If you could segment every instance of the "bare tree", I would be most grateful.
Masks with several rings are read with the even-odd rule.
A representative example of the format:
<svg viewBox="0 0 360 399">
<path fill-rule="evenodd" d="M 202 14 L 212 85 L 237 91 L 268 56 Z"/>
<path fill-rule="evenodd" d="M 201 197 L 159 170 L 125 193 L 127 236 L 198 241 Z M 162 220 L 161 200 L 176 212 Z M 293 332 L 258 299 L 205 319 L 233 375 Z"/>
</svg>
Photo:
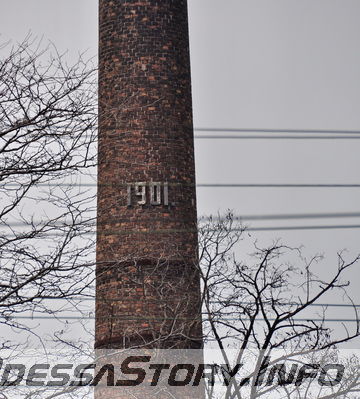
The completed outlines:
<svg viewBox="0 0 360 399">
<path fill-rule="evenodd" d="M 226 382 L 225 386 L 207 386 L 207 398 L 308 398 L 355 398 L 359 389 L 359 359 L 355 354 L 346 358 L 341 357 L 341 344 L 360 336 L 359 320 L 356 307 L 347 294 L 348 282 L 344 280 L 345 273 L 358 263 L 359 257 L 346 261 L 344 253 L 338 253 L 338 265 L 332 276 L 328 274 L 326 279 L 315 276 L 316 267 L 322 259 L 318 255 L 306 261 L 299 248 L 291 248 L 276 242 L 268 248 L 262 248 L 255 244 L 255 252 L 247 257 L 238 250 L 246 234 L 246 229 L 234 222 L 232 214 L 199 223 L 199 270 L 202 280 L 202 310 L 205 350 L 217 349 L 221 355 L 221 362 L 232 367 L 241 363 L 241 373 L 231 377 L 227 369 L 220 368 L 219 381 Z M 118 260 L 122 265 L 126 260 L 133 273 L 123 270 L 135 291 L 140 287 L 148 297 L 149 314 L 141 314 L 142 329 L 136 328 L 139 340 L 131 349 L 161 348 L 163 342 L 176 341 L 182 336 L 189 340 L 188 327 L 182 321 L 188 320 L 189 300 L 188 296 L 174 298 L 173 293 L 179 293 L 179 289 L 190 281 L 185 269 L 180 274 L 173 269 L 174 264 L 167 259 L 154 258 L 153 267 L 149 270 L 141 264 L 141 255 L 133 254 L 127 259 Z M 327 296 L 329 292 L 347 302 L 354 313 L 352 326 L 344 324 L 342 331 L 331 331 L 327 322 L 328 317 Z M 85 398 L 91 396 L 91 390 L 77 387 L 61 387 L 55 388 L 41 387 L 31 393 L 31 398 L 47 398 L 56 397 Z M 133 315 L 125 315 L 109 311 L 108 322 L 116 329 L 124 332 L 124 348 L 129 334 L 134 338 L 131 322 L 139 323 Z M 344 372 L 335 385 L 313 385 L 314 376 L 327 378 L 327 367 L 330 363 L 344 365 Z M 59 337 L 59 342 L 65 345 L 69 357 L 76 363 L 82 354 L 91 355 L 91 348 Z M 108 302 L 106 295 L 100 298 L 99 306 L 113 307 L 115 298 Z M 167 278 L 166 273 L 177 275 L 176 279 Z M 25 398 L 28 391 L 24 389 L 21 396 Z M 153 318 L 155 305 L 158 317 Z M 152 340 L 143 340 L 143 333 Z M 242 261 L 236 260 L 240 256 Z"/>
<path fill-rule="evenodd" d="M 322 260 L 322 256 L 315 256 L 306 261 L 299 248 L 291 248 L 278 242 L 266 248 L 255 245 L 255 251 L 248 259 L 239 261 L 239 245 L 245 236 L 243 227 L 235 222 L 230 212 L 226 217 L 211 218 L 199 226 L 200 244 L 200 268 L 203 284 L 203 300 L 204 324 L 208 346 L 219 349 L 225 364 L 243 364 L 242 378 L 228 378 L 228 385 L 219 397 L 226 398 L 311 398 L 340 398 L 355 397 L 360 388 L 358 359 L 352 358 L 341 379 L 333 386 L 324 386 L 316 391 L 307 379 L 300 384 L 295 384 L 299 375 L 293 375 L 292 383 L 284 377 L 289 377 L 289 370 L 283 362 L 295 363 L 299 373 L 305 364 L 312 364 L 316 368 L 305 371 L 319 377 L 326 364 L 339 362 L 338 350 L 343 343 L 351 341 L 360 335 L 360 327 L 357 309 L 346 292 L 349 282 L 344 280 L 345 273 L 359 261 L 360 256 L 347 261 L 343 252 L 338 252 L 337 267 L 333 274 L 327 273 L 327 279 L 318 277 L 316 271 L 318 263 Z M 353 312 L 353 322 L 350 326 L 344 323 L 341 331 L 332 331 L 327 322 L 329 310 L 326 304 L 329 293 L 348 303 Z M 209 397 L 216 397 L 216 391 L 209 387 Z M 231 360 L 227 352 L 230 347 L 235 355 Z"/>
<path fill-rule="evenodd" d="M 94 262 L 94 236 L 86 234 L 93 230 L 95 190 L 81 186 L 82 181 L 89 183 L 89 176 L 96 164 L 96 130 L 97 120 L 96 69 L 82 53 L 74 64 L 68 65 L 65 54 L 60 54 L 53 45 L 43 46 L 41 42 L 29 36 L 23 42 L 13 46 L 6 44 L 1 47 L 0 76 L 0 280 L 0 324 L 27 330 L 26 317 L 41 313 L 55 315 L 60 305 L 54 305 L 54 299 L 90 294 L 85 291 L 93 282 L 93 269 L 88 266 Z M 2 337 L 4 343 L 7 337 Z"/>
</svg>

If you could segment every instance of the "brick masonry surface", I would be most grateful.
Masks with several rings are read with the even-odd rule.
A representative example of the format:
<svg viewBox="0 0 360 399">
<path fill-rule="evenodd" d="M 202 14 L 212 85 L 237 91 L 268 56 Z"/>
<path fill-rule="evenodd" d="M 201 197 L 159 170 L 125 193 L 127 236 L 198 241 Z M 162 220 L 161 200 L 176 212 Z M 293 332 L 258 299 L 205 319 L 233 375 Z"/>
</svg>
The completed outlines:
<svg viewBox="0 0 360 399">
<path fill-rule="evenodd" d="M 99 122 L 98 217 L 97 262 L 96 348 L 119 348 L 137 345 L 168 348 L 201 348 L 200 285 L 196 264 L 197 256 L 196 205 L 190 69 L 187 6 L 187 0 L 100 0 L 99 93 Z M 150 182 L 160 182 L 151 195 Z M 160 198 L 160 204 L 151 205 L 151 199 Z M 164 194 L 167 183 L 168 194 Z M 168 195 L 168 206 L 164 196 Z M 142 199 L 146 204 L 139 204 Z"/>
</svg>

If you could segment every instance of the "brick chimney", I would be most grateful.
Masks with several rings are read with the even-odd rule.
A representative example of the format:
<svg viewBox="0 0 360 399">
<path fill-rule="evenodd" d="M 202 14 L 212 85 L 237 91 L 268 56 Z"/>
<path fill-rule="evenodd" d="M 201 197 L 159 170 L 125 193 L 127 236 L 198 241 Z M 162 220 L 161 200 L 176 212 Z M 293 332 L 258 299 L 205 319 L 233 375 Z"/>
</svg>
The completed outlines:
<svg viewBox="0 0 360 399">
<path fill-rule="evenodd" d="M 99 92 L 98 203 L 96 334 L 96 349 L 131 347 L 141 345 L 150 348 L 202 348 L 202 337 L 200 299 L 200 284 L 197 265 L 196 197 L 188 27 L 187 0 L 100 0 Z"/>
</svg>

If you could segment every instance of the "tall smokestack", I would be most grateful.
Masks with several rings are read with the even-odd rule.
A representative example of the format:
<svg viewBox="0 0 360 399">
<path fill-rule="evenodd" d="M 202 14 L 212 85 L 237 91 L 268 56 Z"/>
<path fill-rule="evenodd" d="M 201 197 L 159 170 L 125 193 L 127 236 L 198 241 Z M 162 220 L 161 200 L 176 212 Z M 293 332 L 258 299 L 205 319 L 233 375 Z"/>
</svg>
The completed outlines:
<svg viewBox="0 0 360 399">
<path fill-rule="evenodd" d="M 100 0 L 99 135 L 97 273 L 96 331 L 96 349 L 131 347 L 141 345 L 150 348 L 201 348 L 202 340 L 199 275 L 197 271 L 197 248 L 195 176 L 187 4 L 187 0 Z"/>
</svg>

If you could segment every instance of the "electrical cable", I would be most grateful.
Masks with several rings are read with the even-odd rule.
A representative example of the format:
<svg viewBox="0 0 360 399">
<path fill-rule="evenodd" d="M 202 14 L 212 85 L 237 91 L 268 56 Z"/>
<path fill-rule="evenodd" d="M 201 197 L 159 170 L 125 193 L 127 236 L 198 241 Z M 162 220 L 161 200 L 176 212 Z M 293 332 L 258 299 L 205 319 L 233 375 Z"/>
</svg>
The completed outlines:
<svg viewBox="0 0 360 399">
<path fill-rule="evenodd" d="M 275 220 L 318 219 L 346 218 L 355 218 L 360 217 L 360 212 L 339 212 L 337 213 L 315 213 L 293 214 L 264 214 L 254 215 L 234 215 L 232 220 L 243 221 L 256 221 Z M 32 221 L 32 223 L 16 222 L 3 222 L 0 226 L 7 227 L 27 227 L 41 225 L 47 222 L 43 221 Z M 200 218 L 200 222 L 204 221 L 208 221 L 210 220 L 222 222 L 226 220 L 222 217 L 218 218 L 218 217 L 203 216 Z M 53 227 L 69 227 L 72 225 L 65 222 L 53 225 Z M 96 225 L 95 221 L 91 223 L 85 222 L 82 223 L 87 227 L 91 227 Z M 81 223 L 78 224 L 81 226 Z"/>
<path fill-rule="evenodd" d="M 284 134 L 282 133 L 301 134 L 335 134 L 339 135 L 343 134 L 348 135 L 346 134 L 353 135 L 360 135 L 360 130 L 351 130 L 341 129 L 337 130 L 315 129 L 276 129 L 254 128 L 215 128 L 199 127 L 195 127 L 193 131 L 206 132 L 214 132 L 247 133 L 277 133 Z"/>
</svg>

